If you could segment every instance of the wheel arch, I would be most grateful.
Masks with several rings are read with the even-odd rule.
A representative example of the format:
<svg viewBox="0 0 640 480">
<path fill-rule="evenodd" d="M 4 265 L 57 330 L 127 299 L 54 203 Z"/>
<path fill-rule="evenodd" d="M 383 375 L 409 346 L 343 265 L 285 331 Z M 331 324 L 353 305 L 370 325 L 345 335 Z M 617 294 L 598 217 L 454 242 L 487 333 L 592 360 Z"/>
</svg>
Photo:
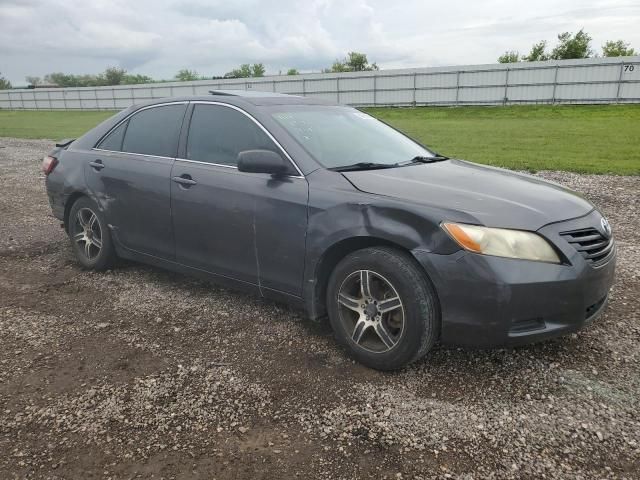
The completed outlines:
<svg viewBox="0 0 640 480">
<path fill-rule="evenodd" d="M 387 247 L 401 252 L 410 257 L 423 273 L 432 286 L 437 297 L 437 292 L 427 272 L 410 250 L 400 244 L 381 237 L 367 236 L 356 236 L 342 239 L 329 246 L 322 254 L 316 264 L 312 280 L 312 287 L 307 295 L 307 311 L 312 320 L 317 320 L 327 315 L 326 303 L 325 303 L 329 278 L 337 264 L 350 253 L 366 248 L 375 247 Z"/>
<path fill-rule="evenodd" d="M 66 200 L 65 204 L 63 222 L 65 231 L 68 233 L 69 231 L 69 216 L 74 203 L 79 199 L 83 197 L 90 198 L 85 192 L 77 191 L 70 194 Z"/>
</svg>

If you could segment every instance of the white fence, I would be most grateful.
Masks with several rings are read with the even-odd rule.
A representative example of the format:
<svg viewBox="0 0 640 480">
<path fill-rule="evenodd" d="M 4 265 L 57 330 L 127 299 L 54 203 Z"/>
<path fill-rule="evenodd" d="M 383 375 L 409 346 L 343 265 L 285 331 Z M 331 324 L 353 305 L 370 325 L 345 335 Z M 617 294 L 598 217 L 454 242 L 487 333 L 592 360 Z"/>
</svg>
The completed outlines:
<svg viewBox="0 0 640 480">
<path fill-rule="evenodd" d="M 616 58 L 598 58 L 575 60 L 391 70 L 368 72 L 311 74 L 240 79 L 210 80 L 107 87 L 21 89 L 0 91 L 0 109 L 116 110 L 153 99 L 173 96 L 206 95 L 210 90 L 231 89 L 266 91 L 319 97 L 356 106 L 464 105 L 591 103 L 640 103 L 640 56 Z"/>
</svg>

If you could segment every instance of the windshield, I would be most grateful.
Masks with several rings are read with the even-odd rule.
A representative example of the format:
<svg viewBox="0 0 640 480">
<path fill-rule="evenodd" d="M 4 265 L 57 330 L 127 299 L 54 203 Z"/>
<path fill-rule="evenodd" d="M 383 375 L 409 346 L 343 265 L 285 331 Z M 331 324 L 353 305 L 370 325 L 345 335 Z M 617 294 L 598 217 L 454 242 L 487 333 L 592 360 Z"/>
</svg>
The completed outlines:
<svg viewBox="0 0 640 480">
<path fill-rule="evenodd" d="M 433 157 L 434 154 L 397 131 L 376 119 L 353 108 L 335 106 L 284 106 L 270 114 L 283 127 L 325 168 L 334 168 L 361 163 L 387 165 L 392 165 L 410 160 L 416 157 Z"/>
</svg>

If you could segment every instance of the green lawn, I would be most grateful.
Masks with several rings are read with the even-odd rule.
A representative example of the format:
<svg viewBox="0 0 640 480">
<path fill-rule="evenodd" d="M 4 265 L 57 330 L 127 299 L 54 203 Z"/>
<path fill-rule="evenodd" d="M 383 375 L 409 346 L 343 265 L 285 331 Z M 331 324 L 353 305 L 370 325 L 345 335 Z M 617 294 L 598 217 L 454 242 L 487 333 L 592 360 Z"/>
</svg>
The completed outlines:
<svg viewBox="0 0 640 480">
<path fill-rule="evenodd" d="M 535 171 L 544 169 L 594 173 L 640 174 L 640 105 L 578 106 L 535 106 L 428 108 L 371 108 L 366 111 L 401 130 L 442 154 L 509 168 Z"/>
<path fill-rule="evenodd" d="M 115 111 L 12 111 L 0 110 L 0 137 L 33 138 L 37 139 L 41 138 L 59 140 L 65 138 L 77 138 L 107 118 L 114 115 Z"/>
<path fill-rule="evenodd" d="M 514 169 L 539 170 L 545 169 L 595 173 L 640 174 L 640 105 L 612 106 L 543 106 L 467 107 L 367 108 L 367 112 L 391 124 L 443 154 Z M 57 139 L 79 136 L 114 112 L 0 111 L 0 136 Z"/>
</svg>

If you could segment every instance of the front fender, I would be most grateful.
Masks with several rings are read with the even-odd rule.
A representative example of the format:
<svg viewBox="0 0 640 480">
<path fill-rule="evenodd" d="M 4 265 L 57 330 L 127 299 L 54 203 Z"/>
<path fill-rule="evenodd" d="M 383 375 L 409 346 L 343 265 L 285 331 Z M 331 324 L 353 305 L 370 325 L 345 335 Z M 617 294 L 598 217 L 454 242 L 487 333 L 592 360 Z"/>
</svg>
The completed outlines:
<svg viewBox="0 0 640 480">
<path fill-rule="evenodd" d="M 323 295 L 326 278 L 324 274 L 325 256 L 334 254 L 334 246 L 348 241 L 348 252 L 373 245 L 393 245 L 409 252 L 416 250 L 444 254 L 450 254 L 460 249 L 441 228 L 440 224 L 443 219 L 451 218 L 451 214 L 445 209 L 438 209 L 396 200 L 392 198 L 364 193 L 357 190 L 350 184 L 346 185 L 338 180 L 328 188 L 314 188 L 311 183 L 303 291 L 303 296 L 310 318 L 318 318 L 324 315 L 324 302 Z"/>
</svg>

